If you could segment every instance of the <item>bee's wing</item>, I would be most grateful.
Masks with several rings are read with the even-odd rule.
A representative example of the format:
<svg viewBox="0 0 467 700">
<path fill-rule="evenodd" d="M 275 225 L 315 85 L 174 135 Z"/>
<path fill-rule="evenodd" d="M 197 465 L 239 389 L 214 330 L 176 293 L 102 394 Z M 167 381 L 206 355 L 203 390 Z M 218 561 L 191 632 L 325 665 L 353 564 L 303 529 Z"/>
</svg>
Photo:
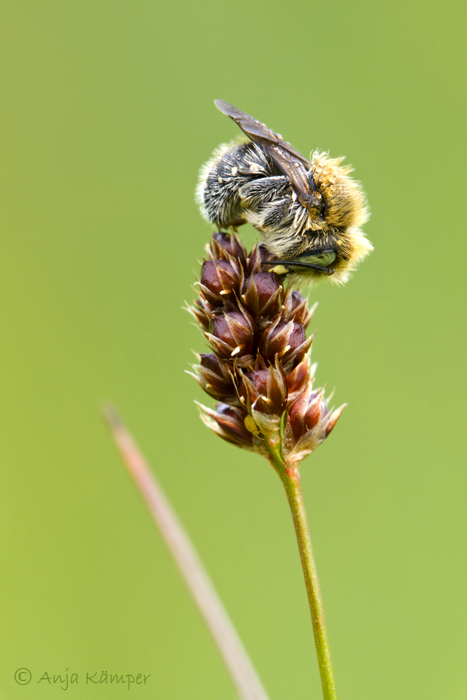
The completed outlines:
<svg viewBox="0 0 467 700">
<path fill-rule="evenodd" d="M 253 141 L 258 142 L 266 146 L 279 145 L 284 153 L 289 155 L 301 162 L 308 170 L 312 164 L 289 143 L 284 141 L 281 135 L 274 132 L 265 125 L 246 113 L 221 100 L 215 100 L 214 103 L 219 110 L 226 115 L 232 118 L 244 132 Z"/>
<path fill-rule="evenodd" d="M 262 144 L 273 161 L 280 170 L 290 181 L 294 190 L 297 194 L 299 200 L 306 206 L 309 200 L 311 193 L 308 175 L 305 165 L 296 158 L 291 156 L 289 152 L 284 147 L 284 141 L 279 144 Z"/>
<path fill-rule="evenodd" d="M 307 172 L 311 167 L 311 163 L 287 142 L 283 141 L 282 136 L 272 131 L 265 125 L 246 113 L 221 100 L 215 100 L 215 105 L 220 111 L 233 119 L 251 140 L 262 145 L 281 172 L 290 179 L 292 186 L 303 203 L 308 202 L 310 194 L 310 186 Z"/>
</svg>

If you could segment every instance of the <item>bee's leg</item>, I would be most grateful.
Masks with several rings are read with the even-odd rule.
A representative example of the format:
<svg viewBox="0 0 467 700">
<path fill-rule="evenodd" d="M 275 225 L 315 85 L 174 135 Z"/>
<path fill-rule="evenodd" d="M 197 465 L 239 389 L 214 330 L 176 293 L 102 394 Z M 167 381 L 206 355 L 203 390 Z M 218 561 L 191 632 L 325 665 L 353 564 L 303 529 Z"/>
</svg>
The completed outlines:
<svg viewBox="0 0 467 700">
<path fill-rule="evenodd" d="M 247 223 L 246 219 L 242 217 L 239 217 L 231 221 L 223 223 L 222 226 L 225 228 L 232 228 L 235 230 L 240 226 L 245 224 Z"/>
<path fill-rule="evenodd" d="M 240 196 L 243 206 L 254 209 L 258 206 L 261 206 L 276 199 L 281 199 L 290 189 L 290 181 L 284 176 L 271 176 L 269 177 L 263 177 L 255 179 L 243 185 L 239 191 Z"/>
</svg>

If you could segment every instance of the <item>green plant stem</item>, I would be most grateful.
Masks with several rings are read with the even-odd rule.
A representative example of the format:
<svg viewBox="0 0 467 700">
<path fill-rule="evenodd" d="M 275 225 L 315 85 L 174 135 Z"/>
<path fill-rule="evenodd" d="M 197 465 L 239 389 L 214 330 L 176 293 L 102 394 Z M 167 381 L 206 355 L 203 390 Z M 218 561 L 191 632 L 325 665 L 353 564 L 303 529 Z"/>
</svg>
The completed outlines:
<svg viewBox="0 0 467 700">
<path fill-rule="evenodd" d="M 292 514 L 299 550 L 311 615 L 324 700 L 337 700 L 337 694 L 322 599 L 312 548 L 305 507 L 301 490 L 300 479 L 298 464 L 287 465 L 280 456 L 279 449 L 271 446 L 270 451 L 272 465 L 282 481 Z"/>
</svg>

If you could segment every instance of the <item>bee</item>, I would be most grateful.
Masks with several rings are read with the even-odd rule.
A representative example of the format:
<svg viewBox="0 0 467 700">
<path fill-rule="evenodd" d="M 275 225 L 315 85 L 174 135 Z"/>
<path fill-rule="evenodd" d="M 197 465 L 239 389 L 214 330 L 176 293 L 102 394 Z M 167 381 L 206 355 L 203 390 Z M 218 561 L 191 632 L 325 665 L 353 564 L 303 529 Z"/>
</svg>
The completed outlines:
<svg viewBox="0 0 467 700">
<path fill-rule="evenodd" d="M 312 152 L 310 162 L 279 135 L 246 113 L 221 100 L 216 100 L 215 105 L 220 111 L 234 120 L 250 140 L 244 139 L 221 145 L 201 170 L 196 198 L 204 217 L 219 228 L 234 228 L 249 222 L 262 234 L 269 259 L 262 263 L 278 274 L 289 276 L 291 284 L 313 284 L 326 277 L 336 283 L 345 283 L 358 263 L 374 249 L 360 227 L 367 221 L 369 213 L 364 192 L 360 184 L 349 175 L 352 169 L 341 164 L 344 158 L 331 158 L 328 153 Z"/>
</svg>

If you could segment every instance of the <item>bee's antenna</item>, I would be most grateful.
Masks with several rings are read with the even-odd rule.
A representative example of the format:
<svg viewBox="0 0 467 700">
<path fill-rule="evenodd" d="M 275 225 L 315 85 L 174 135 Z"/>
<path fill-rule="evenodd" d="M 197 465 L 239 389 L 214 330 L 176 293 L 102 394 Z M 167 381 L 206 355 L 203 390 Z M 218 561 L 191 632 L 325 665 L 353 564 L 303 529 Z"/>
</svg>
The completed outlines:
<svg viewBox="0 0 467 700">
<path fill-rule="evenodd" d="M 316 270 L 325 272 L 329 275 L 335 274 L 335 269 L 322 266 L 315 264 L 303 262 L 295 261 L 286 261 L 276 260 L 274 261 L 263 261 L 261 265 L 282 265 L 287 266 L 302 267 Z"/>
</svg>

